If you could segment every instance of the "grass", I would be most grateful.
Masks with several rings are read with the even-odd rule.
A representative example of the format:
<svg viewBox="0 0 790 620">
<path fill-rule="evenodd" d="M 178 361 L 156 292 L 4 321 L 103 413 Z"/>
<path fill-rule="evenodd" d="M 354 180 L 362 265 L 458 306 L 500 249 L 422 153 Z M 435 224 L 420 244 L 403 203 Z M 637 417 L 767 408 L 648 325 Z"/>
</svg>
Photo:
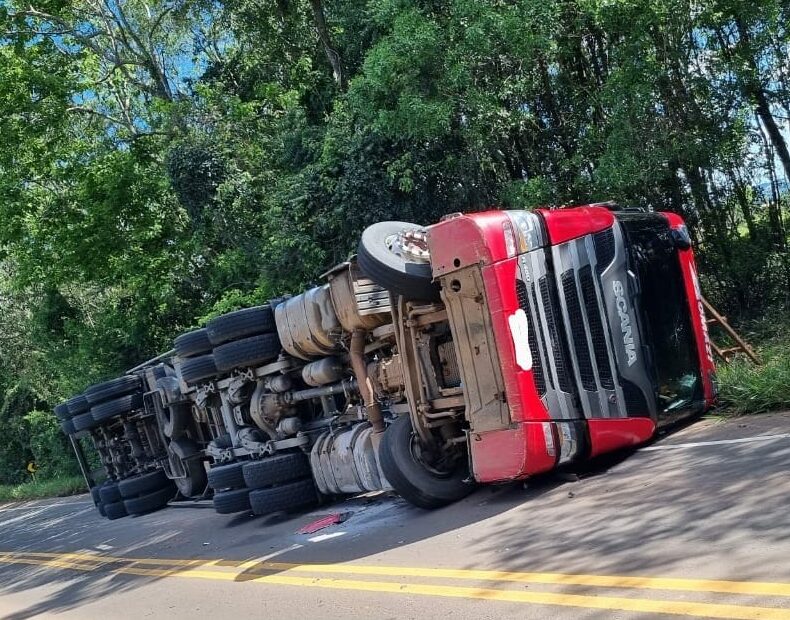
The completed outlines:
<svg viewBox="0 0 790 620">
<path fill-rule="evenodd" d="M 17 485 L 0 485 L 0 502 L 4 502 L 67 496 L 83 493 L 87 491 L 84 479 L 80 475 L 49 480 L 30 481 Z"/>
<path fill-rule="evenodd" d="M 719 363 L 717 369 L 720 387 L 719 401 L 724 413 L 739 415 L 763 413 L 776 410 L 790 410 L 790 332 L 787 317 L 780 316 L 770 323 L 764 322 L 756 326 L 753 332 L 746 334 L 748 340 L 754 344 L 762 365 L 756 365 L 741 356 L 729 364 Z"/>
</svg>

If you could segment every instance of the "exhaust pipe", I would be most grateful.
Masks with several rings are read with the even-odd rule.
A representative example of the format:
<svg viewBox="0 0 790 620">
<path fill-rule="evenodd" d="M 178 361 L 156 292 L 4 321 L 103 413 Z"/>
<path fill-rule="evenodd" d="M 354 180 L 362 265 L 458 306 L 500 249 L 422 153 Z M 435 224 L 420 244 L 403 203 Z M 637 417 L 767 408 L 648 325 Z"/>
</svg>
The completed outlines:
<svg viewBox="0 0 790 620">
<path fill-rule="evenodd" d="M 355 329 L 352 334 L 350 346 L 350 359 L 352 370 L 357 381 L 357 385 L 363 399 L 363 403 L 367 412 L 368 419 L 372 426 L 374 433 L 379 434 L 384 432 L 385 428 L 383 416 L 379 403 L 375 400 L 372 384 L 367 372 L 367 367 L 364 358 L 364 351 L 366 335 L 365 330 Z"/>
</svg>

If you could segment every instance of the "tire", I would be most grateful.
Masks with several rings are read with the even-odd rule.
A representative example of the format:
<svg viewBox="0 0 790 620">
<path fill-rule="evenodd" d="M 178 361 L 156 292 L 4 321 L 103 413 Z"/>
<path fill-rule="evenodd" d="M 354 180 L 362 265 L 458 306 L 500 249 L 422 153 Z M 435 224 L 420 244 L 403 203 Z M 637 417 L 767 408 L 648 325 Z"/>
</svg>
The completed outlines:
<svg viewBox="0 0 790 620">
<path fill-rule="evenodd" d="M 87 399 L 84 395 L 78 395 L 68 400 L 65 404 L 68 410 L 69 418 L 89 411 L 91 407 Z"/>
<path fill-rule="evenodd" d="M 239 367 L 254 367 L 276 359 L 280 355 L 281 347 L 277 334 L 270 333 L 250 337 L 225 344 L 214 349 L 214 357 L 218 371 L 227 372 Z"/>
<path fill-rule="evenodd" d="M 113 503 L 117 503 L 122 500 L 117 483 L 113 482 L 105 482 L 99 489 L 99 496 L 102 504 L 106 506 Z"/>
<path fill-rule="evenodd" d="M 291 511 L 314 506 L 319 501 L 312 479 L 306 479 L 266 489 L 257 489 L 250 493 L 250 503 L 253 513 L 261 516 L 283 511 Z"/>
<path fill-rule="evenodd" d="M 215 491 L 219 491 L 223 489 L 233 489 L 244 488 L 245 484 L 243 472 L 243 462 L 235 462 L 230 464 L 214 466 L 208 471 L 208 483 Z"/>
<path fill-rule="evenodd" d="M 181 374 L 184 381 L 189 384 L 193 384 L 217 377 L 219 373 L 216 365 L 214 356 L 210 354 L 184 360 L 181 364 Z"/>
<path fill-rule="evenodd" d="M 195 441 L 187 437 L 179 437 L 181 438 L 174 439 L 169 443 L 168 448 L 176 457 L 183 461 L 189 459 L 200 452 L 200 451 Z"/>
<path fill-rule="evenodd" d="M 133 498 L 159 489 L 168 484 L 168 478 L 161 469 L 157 471 L 148 473 L 123 480 L 118 482 L 118 490 L 121 498 L 126 499 Z"/>
<path fill-rule="evenodd" d="M 247 511 L 251 510 L 250 501 L 250 489 L 235 489 L 220 492 L 215 494 L 213 500 L 213 504 L 216 512 L 220 514 L 230 514 Z"/>
<path fill-rule="evenodd" d="M 90 493 L 93 501 L 96 506 L 98 507 L 102 502 L 101 503 L 101 498 L 99 492 L 100 487 L 96 486 L 95 486 L 90 489 Z"/>
<path fill-rule="evenodd" d="M 375 283 L 392 292 L 411 300 L 440 301 L 438 285 L 432 282 L 432 273 L 430 263 L 405 258 L 393 252 L 388 245 L 388 239 L 405 230 L 422 228 L 414 223 L 386 221 L 374 224 L 365 229 L 360 240 L 357 259 L 360 270 Z"/>
<path fill-rule="evenodd" d="M 387 429 L 381 442 L 379 455 L 382 471 L 394 489 L 405 499 L 417 507 L 428 509 L 434 509 L 458 501 L 474 490 L 474 485 L 464 482 L 468 477 L 468 471 L 465 465 L 459 466 L 452 472 L 442 475 L 429 470 L 414 457 L 412 449 L 413 432 L 411 422 L 408 416 L 400 416 Z"/>
<path fill-rule="evenodd" d="M 174 496 L 175 490 L 172 484 L 167 485 L 145 494 L 133 498 L 125 499 L 123 502 L 126 512 L 131 515 L 142 515 L 166 507 L 168 503 Z"/>
<path fill-rule="evenodd" d="M 70 419 L 70 414 L 68 409 L 67 402 L 64 402 L 59 404 L 54 407 L 54 413 L 58 420 L 63 421 Z"/>
<path fill-rule="evenodd" d="M 263 457 L 261 460 L 244 463 L 243 470 L 244 481 L 247 487 L 253 489 L 260 489 L 311 476 L 311 469 L 307 456 L 301 452 L 294 452 Z"/>
<path fill-rule="evenodd" d="M 227 342 L 251 336 L 276 331 L 276 326 L 272 308 L 269 304 L 265 305 L 247 308 L 219 316 L 209 321 L 206 328 L 209 339 L 214 346 L 218 346 Z"/>
<path fill-rule="evenodd" d="M 60 421 L 61 430 L 62 428 L 63 433 L 67 435 L 73 435 L 76 431 L 72 420 L 67 420 Z"/>
<path fill-rule="evenodd" d="M 201 461 L 194 460 L 184 463 L 187 475 L 185 478 L 177 478 L 173 480 L 178 490 L 182 496 L 190 498 L 199 497 L 203 494 L 207 486 L 207 477 L 205 469 Z"/>
<path fill-rule="evenodd" d="M 117 416 L 125 414 L 143 407 L 143 399 L 142 394 L 136 393 L 134 394 L 128 394 L 119 398 L 107 401 L 92 407 L 90 413 L 96 423 L 101 423 Z"/>
<path fill-rule="evenodd" d="M 105 517 L 107 516 L 104 508 L 104 506 L 101 502 L 96 505 L 98 511 L 101 515 L 101 516 Z"/>
<path fill-rule="evenodd" d="M 191 405 L 187 403 L 181 403 L 172 405 L 163 408 L 164 423 L 162 429 L 165 436 L 172 439 L 176 439 L 182 436 L 187 428 L 192 418 L 191 409 Z"/>
<path fill-rule="evenodd" d="M 116 501 L 118 502 L 106 503 L 102 504 L 105 516 L 110 520 L 115 520 L 127 516 L 128 514 L 122 501 Z"/>
<path fill-rule="evenodd" d="M 207 353 L 212 350 L 212 344 L 209 339 L 207 330 L 205 328 L 183 333 L 174 339 L 174 347 L 177 355 L 181 358 L 189 358 Z"/>
<path fill-rule="evenodd" d="M 86 430 L 93 428 L 96 424 L 93 418 L 91 413 L 84 413 L 73 417 L 70 421 L 72 424 L 75 432 Z"/>
<path fill-rule="evenodd" d="M 84 395 L 88 402 L 92 406 L 134 392 L 141 391 L 142 385 L 139 377 L 132 375 L 127 375 L 113 380 L 91 386 L 85 390 Z"/>
</svg>

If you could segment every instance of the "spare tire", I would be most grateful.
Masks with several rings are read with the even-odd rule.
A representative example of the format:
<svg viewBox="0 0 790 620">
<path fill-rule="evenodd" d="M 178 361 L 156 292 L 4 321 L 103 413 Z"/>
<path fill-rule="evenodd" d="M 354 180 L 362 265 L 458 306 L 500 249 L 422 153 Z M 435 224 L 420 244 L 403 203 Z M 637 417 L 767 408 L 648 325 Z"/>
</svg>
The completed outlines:
<svg viewBox="0 0 790 620">
<path fill-rule="evenodd" d="M 271 306 L 269 304 L 243 309 L 222 315 L 209 321 L 206 328 L 211 343 L 215 346 L 234 340 L 254 335 L 272 332 L 276 330 L 274 316 Z"/>
<path fill-rule="evenodd" d="M 264 364 L 277 358 L 282 350 L 277 334 L 269 333 L 250 337 L 225 344 L 214 349 L 214 358 L 218 370 L 222 372 L 228 372 L 236 368 L 252 367 Z"/>
<path fill-rule="evenodd" d="M 191 403 L 175 403 L 163 408 L 163 414 L 164 422 L 162 429 L 165 436 L 171 439 L 176 439 L 183 435 L 192 419 Z"/>
<path fill-rule="evenodd" d="M 385 221 L 374 224 L 365 229 L 360 240 L 357 259 L 360 270 L 375 283 L 397 295 L 401 295 L 410 300 L 435 301 L 440 300 L 438 284 L 432 282 L 432 272 L 430 262 L 422 261 L 400 252 L 396 242 L 404 232 L 423 229 L 420 225 L 404 222 Z"/>
<path fill-rule="evenodd" d="M 216 365 L 215 358 L 212 354 L 198 356 L 197 357 L 186 359 L 181 363 L 181 375 L 184 381 L 189 384 L 193 384 L 217 377 L 219 373 Z"/>
<path fill-rule="evenodd" d="M 205 328 L 183 333 L 174 339 L 174 347 L 177 355 L 182 358 L 188 358 L 210 352 L 212 348 L 212 344 L 209 339 L 207 330 Z"/>
<path fill-rule="evenodd" d="M 140 378 L 134 375 L 127 375 L 113 380 L 94 385 L 86 389 L 84 395 L 92 406 L 117 397 L 136 392 L 141 390 L 141 382 Z"/>
<path fill-rule="evenodd" d="M 182 495 L 189 498 L 202 496 L 206 489 L 207 483 L 207 475 L 203 463 L 198 460 L 191 460 L 184 463 L 186 474 L 186 478 L 177 478 L 173 480 L 177 488 Z"/>
<path fill-rule="evenodd" d="M 143 407 L 143 398 L 142 394 L 137 393 L 135 394 L 129 394 L 113 400 L 107 401 L 95 406 L 91 410 L 91 414 L 96 423 L 101 423 L 119 415 L 125 414 Z"/>
</svg>

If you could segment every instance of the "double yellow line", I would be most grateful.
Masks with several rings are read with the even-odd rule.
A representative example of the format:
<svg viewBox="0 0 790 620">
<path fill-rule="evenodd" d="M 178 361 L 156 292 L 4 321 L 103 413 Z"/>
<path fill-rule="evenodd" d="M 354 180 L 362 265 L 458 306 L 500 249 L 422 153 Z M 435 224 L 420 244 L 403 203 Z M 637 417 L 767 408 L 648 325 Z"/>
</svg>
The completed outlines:
<svg viewBox="0 0 790 620">
<path fill-rule="evenodd" d="M 162 578 L 178 578 L 259 583 L 263 584 L 497 601 L 644 613 L 743 619 L 790 620 L 790 611 L 786 609 L 745 605 L 565 593 L 423 583 L 350 579 L 346 576 L 469 581 L 495 583 L 539 584 L 554 586 L 575 586 L 625 589 L 675 591 L 768 597 L 790 597 L 790 584 L 785 583 L 572 574 L 333 564 L 297 564 L 261 561 L 193 560 L 147 558 L 130 558 L 81 553 L 0 552 L 0 563 L 37 565 L 49 568 L 91 571 L 106 569 L 110 572 Z M 331 575 L 344 575 L 340 579 Z"/>
</svg>

